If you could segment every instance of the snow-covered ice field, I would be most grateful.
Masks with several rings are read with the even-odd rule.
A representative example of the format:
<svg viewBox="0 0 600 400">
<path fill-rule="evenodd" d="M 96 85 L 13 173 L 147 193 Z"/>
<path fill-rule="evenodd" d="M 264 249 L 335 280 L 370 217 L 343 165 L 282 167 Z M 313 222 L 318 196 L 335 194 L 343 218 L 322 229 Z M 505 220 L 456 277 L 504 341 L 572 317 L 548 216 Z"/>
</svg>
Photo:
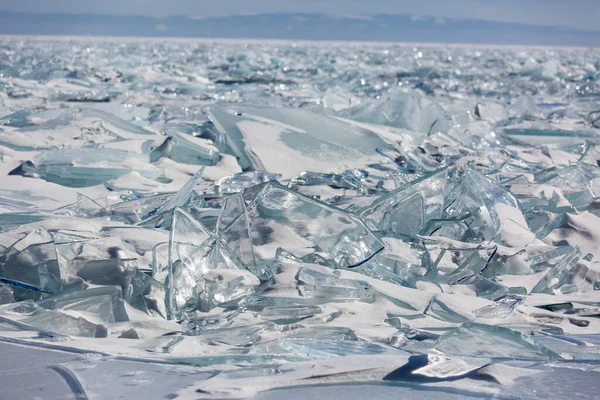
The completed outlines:
<svg viewBox="0 0 600 400">
<path fill-rule="evenodd" d="M 400 398 L 595 399 L 600 387 L 600 50 L 430 45 L 138 39 L 4 37 L 0 39 L 0 363 L 1 398 L 172 398 Z"/>
</svg>

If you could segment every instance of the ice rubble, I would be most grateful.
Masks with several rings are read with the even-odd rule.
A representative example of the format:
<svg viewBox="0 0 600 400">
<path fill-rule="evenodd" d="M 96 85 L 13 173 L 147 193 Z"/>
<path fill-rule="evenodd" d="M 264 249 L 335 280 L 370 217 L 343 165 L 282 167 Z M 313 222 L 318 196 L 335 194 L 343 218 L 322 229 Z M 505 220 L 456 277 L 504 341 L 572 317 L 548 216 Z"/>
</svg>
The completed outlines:
<svg viewBox="0 0 600 400">
<path fill-rule="evenodd" d="M 269 365 L 360 356 L 426 357 L 425 365 L 436 369 L 442 353 L 453 359 L 446 365 L 460 377 L 457 357 L 492 360 L 597 361 L 600 299 L 599 247 L 600 145 L 595 107 L 599 104 L 589 88 L 566 92 L 559 85 L 597 84 L 581 67 L 588 64 L 584 53 L 557 52 L 561 67 L 553 76 L 482 69 L 519 56 L 503 49 L 477 52 L 487 62 L 470 60 L 470 50 L 457 48 L 452 58 L 432 47 L 430 58 L 418 61 L 440 70 L 422 76 L 425 67 L 393 72 L 368 63 L 351 64 L 350 50 L 287 47 L 247 50 L 244 62 L 235 57 L 237 47 L 172 44 L 151 45 L 180 63 L 182 51 L 200 70 L 172 67 L 142 59 L 142 45 L 126 44 L 109 63 L 98 63 L 114 51 L 96 44 L 67 63 L 68 48 L 52 43 L 60 61 L 52 70 L 22 68 L 32 58 L 49 56 L 38 42 L 0 42 L 5 50 L 20 45 L 20 55 L 2 56 L 0 87 L 0 168 L 0 326 L 18 336 L 33 331 L 38 340 L 64 340 L 64 336 L 102 338 L 136 356 L 142 351 L 170 361 L 198 365 Z M 367 50 L 385 63 L 413 54 L 400 46 L 389 51 Z M 336 65 L 324 61 L 330 50 L 340 59 Z M 110 103 L 89 103 L 95 96 L 110 96 Z M 466 69 L 460 76 L 449 59 Z M 288 67 L 301 59 L 302 69 Z M 535 103 L 527 94 L 541 93 Z M 271 54 L 268 63 L 258 55 Z"/>
</svg>

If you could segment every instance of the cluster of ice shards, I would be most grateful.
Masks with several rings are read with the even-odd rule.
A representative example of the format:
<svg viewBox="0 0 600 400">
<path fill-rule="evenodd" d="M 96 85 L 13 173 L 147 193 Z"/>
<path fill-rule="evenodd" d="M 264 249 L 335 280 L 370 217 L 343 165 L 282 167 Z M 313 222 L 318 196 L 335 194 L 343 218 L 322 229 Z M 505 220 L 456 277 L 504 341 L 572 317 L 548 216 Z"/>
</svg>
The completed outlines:
<svg viewBox="0 0 600 400">
<path fill-rule="evenodd" d="M 363 60 L 351 47 L 206 45 L 190 43 L 124 43 L 114 48 L 100 43 L 2 41 L 0 56 L 0 266 L 0 332 L 55 341 L 71 337 L 105 338 L 127 354 L 152 356 L 195 365 L 265 365 L 360 356 L 412 356 L 427 369 L 439 368 L 460 377 L 464 368 L 440 355 L 473 359 L 598 362 L 600 351 L 600 146 L 597 86 L 598 54 L 574 51 L 533 51 L 529 57 L 508 50 L 422 49 L 378 46 L 362 48 Z M 550 75 L 546 63 L 557 63 Z"/>
</svg>

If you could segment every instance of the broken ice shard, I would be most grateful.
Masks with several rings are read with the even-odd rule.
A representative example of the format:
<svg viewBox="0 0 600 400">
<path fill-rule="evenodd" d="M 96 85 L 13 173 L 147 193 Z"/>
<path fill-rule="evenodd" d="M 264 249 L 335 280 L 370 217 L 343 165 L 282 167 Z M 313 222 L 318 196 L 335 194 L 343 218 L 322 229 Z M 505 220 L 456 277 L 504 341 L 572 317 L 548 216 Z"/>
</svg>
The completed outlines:
<svg viewBox="0 0 600 400">
<path fill-rule="evenodd" d="M 152 264 L 150 257 L 152 250 L 156 243 L 164 242 L 168 242 L 168 231 L 164 230 L 141 227 L 142 226 L 105 226 L 100 231 L 101 234 L 119 238 L 130 247 L 131 250 L 139 256 L 140 268 L 145 269 L 150 268 Z"/>
<path fill-rule="evenodd" d="M 282 176 L 281 174 L 273 173 L 267 173 L 263 171 L 251 171 L 247 172 L 243 172 L 234 174 L 215 181 L 215 192 L 219 194 L 230 194 L 242 192 L 248 187 L 273 180 L 279 180 Z"/>
<path fill-rule="evenodd" d="M 324 299 L 323 301 L 331 300 L 332 301 L 347 301 L 356 300 L 371 303 L 375 301 L 375 291 L 367 282 L 343 279 L 334 274 L 328 274 L 303 267 L 298 272 L 296 277 L 299 293 L 304 297 Z"/>
<path fill-rule="evenodd" d="M 205 262 L 215 245 L 210 235 L 203 226 L 182 209 L 176 208 L 173 212 L 172 224 L 169 242 L 169 268 L 167 280 L 168 296 L 168 310 L 171 318 L 178 317 L 183 309 L 188 309 L 192 310 L 197 307 L 198 295 L 196 285 L 203 273 L 207 272 L 210 267 Z"/>
<path fill-rule="evenodd" d="M 422 246 L 406 243 L 401 240 L 389 237 L 382 237 L 381 239 L 385 245 L 384 249 L 366 262 L 356 267 L 356 271 L 368 276 L 407 287 L 413 288 L 417 288 L 418 282 L 431 282 L 437 285 L 437 278 L 433 269 L 426 249 Z"/>
<path fill-rule="evenodd" d="M 154 214 L 158 215 L 172 210 L 178 207 L 185 207 L 193 200 L 195 192 L 194 189 L 201 177 L 205 167 L 201 167 L 181 188 L 181 189 L 155 210 L 150 211 L 144 218 L 145 219 L 154 215 Z"/>
<path fill-rule="evenodd" d="M 524 298 L 519 296 L 511 295 L 507 295 L 500 298 L 496 299 L 493 305 L 486 306 L 481 308 L 474 311 L 475 316 L 479 318 L 488 319 L 499 319 L 504 318 L 511 314 L 514 309 L 522 302 Z"/>
<path fill-rule="evenodd" d="M 299 109 L 271 108 L 261 108 L 246 106 L 216 107 L 210 109 L 209 114 L 212 122 L 222 139 L 217 140 L 238 158 L 239 166 L 244 170 L 254 169 L 272 173 L 280 173 L 287 178 L 292 178 L 304 171 L 313 170 L 327 171 L 339 165 L 350 167 L 360 167 L 380 159 L 375 149 L 389 147 L 378 136 L 369 131 L 360 129 L 332 118 L 312 113 Z"/>
<path fill-rule="evenodd" d="M 0 305 L 6 304 L 14 302 L 13 291 L 9 286 L 1 282 L 0 283 Z"/>
<path fill-rule="evenodd" d="M 443 321 L 453 323 L 465 323 L 471 321 L 468 317 L 452 309 L 441 296 L 434 296 L 431 300 L 424 312 L 424 314 Z"/>
<path fill-rule="evenodd" d="M 456 281 L 456 285 L 466 285 L 472 288 L 476 295 L 483 298 L 494 300 L 505 295 L 511 291 L 511 288 L 508 288 L 490 279 L 484 277 L 478 274 L 469 274 Z M 526 295 L 526 291 L 519 291 Z"/>
<path fill-rule="evenodd" d="M 565 189 L 578 190 L 585 189 L 590 182 L 595 178 L 598 177 L 598 172 L 597 167 L 579 161 L 577 164 L 568 166 L 563 168 L 558 168 L 554 167 L 536 172 L 534 176 L 536 182 L 550 185 L 556 187 Z"/>
<path fill-rule="evenodd" d="M 60 273 L 61 280 L 66 283 L 73 284 L 82 280 L 90 283 L 104 285 L 118 285 L 122 287 L 123 293 L 127 291 L 131 277 L 137 265 L 137 254 L 131 250 L 129 245 L 115 237 L 82 240 L 56 244 L 56 252 Z"/>
<path fill-rule="evenodd" d="M 25 300 L 23 301 L 14 303 L 10 303 L 2 305 L 0 305 L 0 312 L 4 312 L 14 314 L 19 314 L 24 316 L 27 315 L 31 315 L 36 312 L 43 309 L 32 300 Z"/>
<path fill-rule="evenodd" d="M 600 360 L 600 335 L 596 334 L 584 334 L 582 335 L 539 335 L 535 340 L 540 344 L 545 346 L 554 352 L 565 355 L 565 358 L 580 361 L 596 362 Z"/>
<path fill-rule="evenodd" d="M 321 314 L 322 311 L 320 307 L 316 306 L 307 305 L 305 306 L 271 307 L 266 307 L 258 314 L 261 318 L 269 320 L 279 324 L 287 324 L 294 323 L 317 314 Z"/>
<path fill-rule="evenodd" d="M 346 170 L 340 174 L 312 172 L 304 171 L 290 182 L 290 187 L 297 189 L 300 186 L 329 186 L 335 189 L 351 189 L 356 190 L 359 195 L 366 195 L 376 193 L 381 191 L 386 192 L 387 190 L 383 189 L 381 180 L 377 179 L 370 179 L 367 171 L 357 168 L 353 170 Z"/>
<path fill-rule="evenodd" d="M 581 256 L 581 253 L 578 247 L 575 247 L 551 268 L 547 273 L 536 285 L 532 290 L 532 293 L 544 293 L 553 294 L 555 289 L 559 289 L 560 287 L 568 282 L 570 272 L 575 267 Z"/>
<path fill-rule="evenodd" d="M 62 149 L 60 150 L 48 150 L 39 154 L 33 159 L 34 171 L 43 179 L 47 181 L 70 187 L 86 187 L 101 184 L 106 181 L 128 173 L 132 171 L 136 171 L 146 178 L 154 180 L 158 179 L 162 174 L 161 170 L 149 164 L 140 156 L 123 151 L 111 149 Z"/>
<path fill-rule="evenodd" d="M 192 313 L 185 314 L 181 324 L 181 332 L 185 335 L 194 336 L 206 330 L 213 330 L 228 327 L 233 323 L 233 318 L 240 313 L 240 309 L 239 309 L 225 315 L 215 315 L 197 316 Z"/>
<path fill-rule="evenodd" d="M 493 182 L 485 176 L 471 168 L 465 167 L 451 178 L 454 183 L 444 200 L 444 213 L 446 217 L 460 218 L 466 215 L 474 216 L 474 220 L 469 227 L 476 233 L 478 241 L 489 241 L 495 238 L 503 222 L 508 218 L 523 219 L 518 202 L 512 194 L 498 184 Z M 525 225 L 524 219 L 522 225 Z M 473 240 L 476 238 L 468 238 Z"/>
<path fill-rule="evenodd" d="M 0 281 L 11 285 L 13 292 L 16 301 L 37 298 L 43 293 L 56 293 L 62 290 L 61 275 L 55 251 L 55 245 L 52 237 L 44 228 L 38 228 L 28 234 L 5 250 L 0 257 Z"/>
<path fill-rule="evenodd" d="M 274 342 L 270 342 L 265 349 L 268 353 L 284 354 L 286 353 L 310 359 L 330 359 L 340 357 L 355 355 L 378 355 L 387 353 L 394 354 L 402 353 L 401 351 L 378 344 L 358 341 L 335 340 L 304 338 L 283 338 Z"/>
<path fill-rule="evenodd" d="M 134 307 L 143 311 L 150 315 L 156 315 L 166 319 L 167 315 L 165 300 L 166 294 L 166 290 L 163 284 L 137 269 L 136 269 L 132 275 L 130 282 L 130 288 L 126 295 L 127 302 Z"/>
<path fill-rule="evenodd" d="M 41 329 L 59 333 L 66 335 L 100 338 L 107 337 L 108 333 L 108 327 L 92 316 L 82 316 L 75 312 L 71 313 L 60 311 L 48 311 L 44 310 L 33 314 L 33 315 L 20 321 Z"/>
<path fill-rule="evenodd" d="M 183 209 L 175 208 L 173 213 L 169 244 L 169 270 L 167 280 L 167 304 L 170 318 L 180 318 L 183 312 L 193 310 L 200 306 L 200 295 L 203 289 L 199 285 L 201 279 L 209 270 L 222 268 L 231 269 L 244 269 L 243 265 L 236 256 L 199 222 Z"/>
<path fill-rule="evenodd" d="M 561 360 L 560 356 L 543 346 L 538 344 L 529 337 L 521 333 L 502 327 L 468 322 L 458 328 L 448 331 L 436 341 L 435 348 L 449 355 L 468 355 L 480 357 L 495 358 Z"/>
<path fill-rule="evenodd" d="M 327 259 L 335 262 L 342 267 L 351 267 L 361 263 L 382 249 L 383 245 L 361 221 L 352 215 L 314 199 L 302 195 L 275 182 L 266 183 L 247 208 L 247 214 L 249 219 L 254 251 L 256 256 L 265 260 L 274 260 L 276 249 L 282 246 L 298 256 L 318 251 Z M 238 218 L 228 229 L 237 229 L 236 224 L 246 224 L 245 218 Z M 293 249 L 289 247 L 293 243 Z"/>
<path fill-rule="evenodd" d="M 564 255 L 573 251 L 573 248 L 570 246 L 561 246 L 547 252 L 533 256 L 525 260 L 533 267 L 539 264 L 545 263 L 550 260 Z"/>
<path fill-rule="evenodd" d="M 173 194 L 162 194 L 159 195 L 144 197 L 115 204 L 107 207 L 107 212 L 110 220 L 127 224 L 138 224 L 143 220 L 151 217 L 155 215 L 158 209 L 162 206 L 174 196 Z"/>
<path fill-rule="evenodd" d="M 295 329 L 285 333 L 285 338 L 306 338 L 318 340 L 333 340 L 356 341 L 358 339 L 354 331 L 350 328 L 333 326 L 317 326 L 313 327 Z"/>
<path fill-rule="evenodd" d="M 183 357 L 171 358 L 170 361 L 178 363 L 187 364 L 198 366 L 225 365 L 248 366 L 255 366 L 274 365 L 286 362 L 298 362 L 305 361 L 305 359 L 300 357 L 296 357 L 278 354 L 216 354 L 215 355 L 188 357 Z"/>
<path fill-rule="evenodd" d="M 262 274 L 255 270 L 255 260 L 251 234 L 248 215 L 245 202 L 242 196 L 238 194 L 232 196 L 226 197 L 223 203 L 219 217 L 217 222 L 216 233 L 220 240 L 226 243 L 229 249 L 233 251 L 246 266 L 251 271 L 261 278 Z"/>
<path fill-rule="evenodd" d="M 106 212 L 106 204 L 102 205 L 97 201 L 90 198 L 80 193 L 77 193 L 77 215 L 84 218 L 89 217 L 94 217 L 103 216 Z"/>
<path fill-rule="evenodd" d="M 446 170 L 439 170 L 402 185 L 397 189 L 379 198 L 370 206 L 361 212 L 360 216 L 371 229 L 382 231 L 388 231 L 398 234 L 409 236 L 419 234 L 426 223 L 431 220 L 441 218 L 444 198 L 444 191 L 446 179 Z"/>
<path fill-rule="evenodd" d="M 163 157 L 167 157 L 174 161 L 181 163 L 197 165 L 206 165 L 211 166 L 217 164 L 220 157 L 218 150 L 214 148 L 210 142 L 205 140 L 181 134 L 173 131 L 169 131 L 168 136 L 163 143 L 150 153 L 150 161 L 154 162 Z"/>
<path fill-rule="evenodd" d="M 48 310 L 71 311 L 82 313 L 82 315 L 92 315 L 105 325 L 112 323 L 129 321 L 129 317 L 125 308 L 122 292 L 120 286 L 103 286 L 84 290 L 63 293 L 48 297 L 38 301 L 38 305 Z"/>
<path fill-rule="evenodd" d="M 94 108 L 86 108 L 79 110 L 79 113 L 75 115 L 80 119 L 87 118 L 101 120 L 104 125 L 110 128 L 118 134 L 125 136 L 127 133 L 141 135 L 151 135 L 153 133 L 139 126 L 100 109 Z"/>
<path fill-rule="evenodd" d="M 166 337 L 161 337 L 149 339 L 140 344 L 136 344 L 135 348 L 140 348 L 153 353 L 171 353 L 177 344 L 178 344 L 185 339 L 181 336 L 164 336 Z"/>
<path fill-rule="evenodd" d="M 164 284 L 167 278 L 169 269 L 169 242 L 165 242 L 156 244 L 152 249 L 152 277 L 160 283 Z"/>
<path fill-rule="evenodd" d="M 197 336 L 202 341 L 211 344 L 217 344 L 221 343 L 233 346 L 247 347 L 256 343 L 261 340 L 261 333 L 266 330 L 274 330 L 275 324 L 268 322 L 259 324 L 239 326 L 208 330 L 199 332 Z"/>
<path fill-rule="evenodd" d="M 254 293 L 255 287 L 260 283 L 256 276 L 247 271 L 223 269 L 206 272 L 200 280 L 196 282 L 199 295 L 199 302 L 198 309 L 202 311 L 209 311 L 214 307 L 218 306 L 223 307 L 234 307 L 243 298 Z"/>
<path fill-rule="evenodd" d="M 398 90 L 391 92 L 381 100 L 374 100 L 368 101 L 353 108 L 344 110 L 339 114 L 352 119 L 358 121 L 407 129 L 413 131 L 428 134 L 439 131 L 444 132 L 448 130 L 451 126 L 451 121 L 448 115 L 443 108 L 434 101 L 427 97 L 414 93 L 408 93 Z"/>
</svg>

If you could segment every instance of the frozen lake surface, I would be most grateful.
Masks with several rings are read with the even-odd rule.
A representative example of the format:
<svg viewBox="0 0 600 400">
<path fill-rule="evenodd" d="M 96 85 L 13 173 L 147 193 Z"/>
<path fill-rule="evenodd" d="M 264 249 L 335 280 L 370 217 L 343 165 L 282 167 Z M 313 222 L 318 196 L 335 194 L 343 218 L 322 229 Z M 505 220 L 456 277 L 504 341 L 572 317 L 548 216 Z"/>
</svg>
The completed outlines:
<svg viewBox="0 0 600 400">
<path fill-rule="evenodd" d="M 571 48 L 524 48 L 376 43 L 178 40 L 157 39 L 1 37 L 0 42 L 0 344 L 2 392 L 11 398 L 294 398 L 494 398 L 501 399 L 596 398 L 599 390 L 600 332 L 600 51 Z"/>
</svg>

